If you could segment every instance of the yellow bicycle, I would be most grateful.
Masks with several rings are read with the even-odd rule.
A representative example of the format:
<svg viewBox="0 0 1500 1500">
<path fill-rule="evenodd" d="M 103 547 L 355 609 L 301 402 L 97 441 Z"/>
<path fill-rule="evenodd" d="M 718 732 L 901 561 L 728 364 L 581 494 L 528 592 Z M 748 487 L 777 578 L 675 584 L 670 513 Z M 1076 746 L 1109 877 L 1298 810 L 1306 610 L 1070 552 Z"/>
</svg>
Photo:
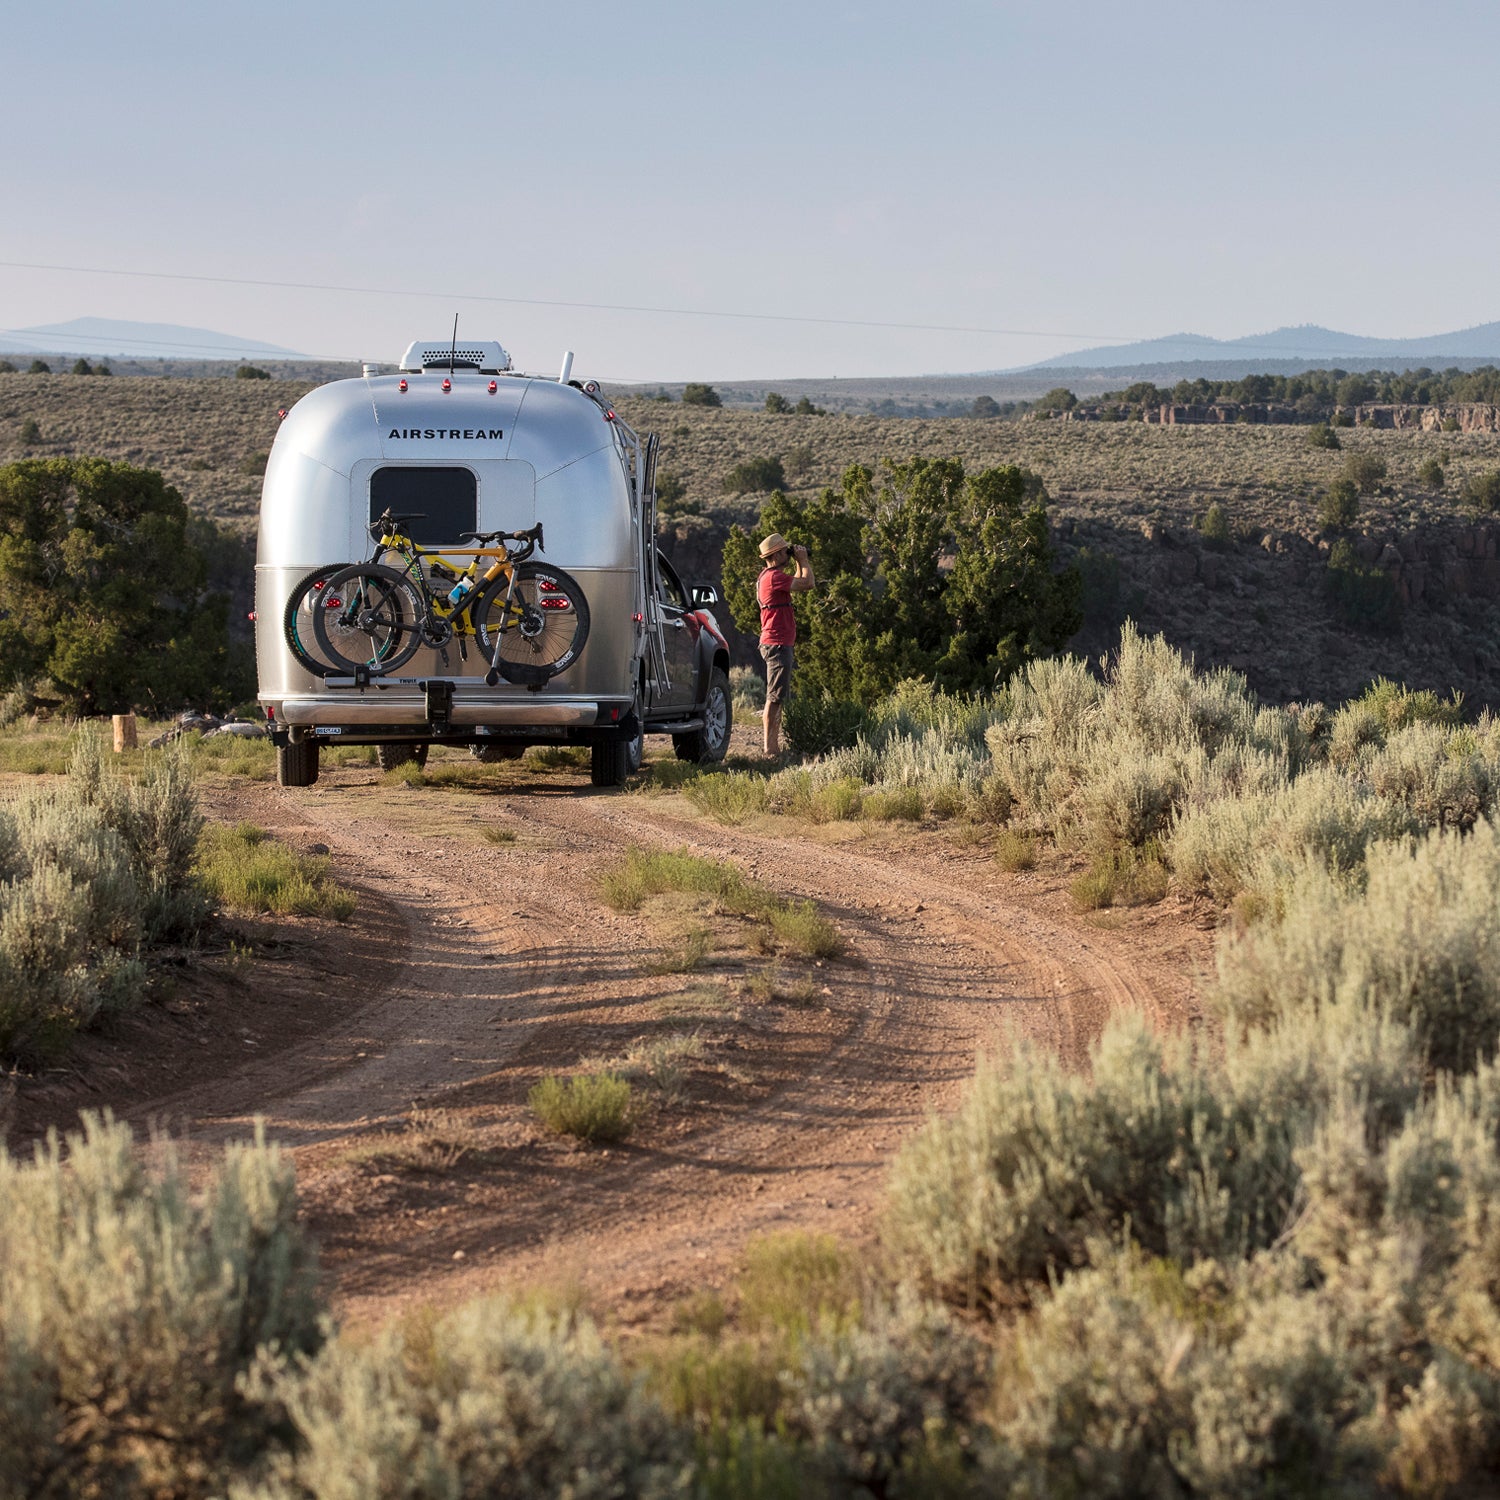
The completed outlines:
<svg viewBox="0 0 1500 1500">
<path fill-rule="evenodd" d="M 527 560 L 544 545 L 541 522 L 524 532 L 463 533 L 458 540 L 474 542 L 473 548 L 435 549 L 415 543 L 405 526 L 425 517 L 384 513 L 369 528 L 376 547 L 370 561 L 315 569 L 293 588 L 284 614 L 284 638 L 297 661 L 319 677 L 350 675 L 358 680 L 384 676 L 399 669 L 423 646 L 446 653 L 453 644 L 466 662 L 468 642 L 473 639 L 487 664 L 486 682 L 493 687 L 502 679 L 535 687 L 573 665 L 585 645 L 590 625 L 588 604 L 578 582 L 562 570 Z"/>
</svg>

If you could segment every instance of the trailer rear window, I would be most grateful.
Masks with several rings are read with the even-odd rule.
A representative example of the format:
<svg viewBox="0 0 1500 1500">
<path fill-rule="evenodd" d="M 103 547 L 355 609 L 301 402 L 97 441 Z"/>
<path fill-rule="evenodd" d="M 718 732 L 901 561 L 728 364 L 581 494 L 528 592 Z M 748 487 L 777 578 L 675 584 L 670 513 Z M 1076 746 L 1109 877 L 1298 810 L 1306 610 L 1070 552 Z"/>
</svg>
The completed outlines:
<svg viewBox="0 0 1500 1500">
<path fill-rule="evenodd" d="M 416 542 L 426 545 L 456 544 L 463 533 L 477 530 L 477 483 L 474 471 L 460 466 L 428 467 L 386 467 L 373 471 L 370 487 L 370 518 L 372 522 L 388 509 L 397 515 L 422 516 L 410 523 L 409 533 Z"/>
</svg>

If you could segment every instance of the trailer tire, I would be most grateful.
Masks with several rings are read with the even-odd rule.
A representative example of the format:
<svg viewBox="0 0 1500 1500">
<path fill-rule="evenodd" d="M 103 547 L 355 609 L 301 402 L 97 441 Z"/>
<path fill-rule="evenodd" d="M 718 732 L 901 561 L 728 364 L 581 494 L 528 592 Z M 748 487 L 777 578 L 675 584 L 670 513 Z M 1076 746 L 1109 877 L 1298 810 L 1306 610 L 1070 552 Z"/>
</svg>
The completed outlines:
<svg viewBox="0 0 1500 1500">
<path fill-rule="evenodd" d="M 673 746 L 678 759 L 705 765 L 718 763 L 724 759 L 728 749 L 732 727 L 732 695 L 727 674 L 720 668 L 714 666 L 703 708 L 703 728 L 687 734 L 673 736 Z"/>
<path fill-rule="evenodd" d="M 407 743 L 395 742 L 378 744 L 376 750 L 378 765 L 382 771 L 388 772 L 408 763 L 415 763 L 419 769 L 424 768 L 428 758 L 429 746 L 428 742 Z"/>
<path fill-rule="evenodd" d="M 277 747 L 277 780 L 279 785 L 285 787 L 303 787 L 315 784 L 319 773 L 319 746 L 315 738 L 293 742 Z"/>
<path fill-rule="evenodd" d="M 644 717 L 639 700 L 633 707 L 636 723 L 636 733 L 626 743 L 626 762 L 628 775 L 639 771 L 644 760 L 645 740 Z"/>
<path fill-rule="evenodd" d="M 313 675 L 323 677 L 334 668 L 314 654 L 316 639 L 314 624 L 317 602 L 321 597 L 323 583 L 347 564 L 335 563 L 315 570 L 300 579 L 289 595 L 283 616 L 283 628 L 285 641 L 295 660 Z"/>
<path fill-rule="evenodd" d="M 617 788 L 624 784 L 628 775 L 628 754 L 629 742 L 622 739 L 598 740 L 592 745 L 590 771 L 592 786 L 604 788 Z"/>
</svg>

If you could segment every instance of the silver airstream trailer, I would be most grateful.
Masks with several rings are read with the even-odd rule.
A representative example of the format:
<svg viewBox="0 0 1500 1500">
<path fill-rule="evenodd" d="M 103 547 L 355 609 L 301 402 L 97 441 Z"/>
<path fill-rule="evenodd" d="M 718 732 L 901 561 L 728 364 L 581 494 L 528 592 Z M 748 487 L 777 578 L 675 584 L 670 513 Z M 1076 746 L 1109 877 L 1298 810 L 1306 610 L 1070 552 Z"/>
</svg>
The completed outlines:
<svg viewBox="0 0 1500 1500">
<path fill-rule="evenodd" d="M 256 639 L 260 701 L 267 714 L 283 786 L 316 781 L 320 744 L 375 744 L 384 767 L 425 757 L 430 743 L 466 744 L 483 760 L 514 757 L 533 744 L 588 745 L 594 785 L 617 786 L 638 763 L 644 733 L 671 733 L 679 757 L 710 762 L 724 757 L 731 727 L 727 645 L 709 607 L 718 600 L 712 588 L 685 588 L 655 547 L 655 437 L 638 438 L 593 384 L 570 380 L 571 353 L 557 380 L 518 374 L 498 342 L 413 343 L 396 373 L 332 382 L 309 393 L 287 413 L 274 442 L 265 473 L 256 568 Z M 576 660 L 543 681 L 499 681 L 482 654 L 450 641 L 420 648 L 394 672 L 310 670 L 288 620 L 310 578 L 371 558 L 371 522 L 394 510 L 411 518 L 406 527 L 415 543 L 461 560 L 478 549 L 472 534 L 525 532 L 541 524 L 542 560 L 571 576 L 586 599 L 589 628 Z"/>
</svg>

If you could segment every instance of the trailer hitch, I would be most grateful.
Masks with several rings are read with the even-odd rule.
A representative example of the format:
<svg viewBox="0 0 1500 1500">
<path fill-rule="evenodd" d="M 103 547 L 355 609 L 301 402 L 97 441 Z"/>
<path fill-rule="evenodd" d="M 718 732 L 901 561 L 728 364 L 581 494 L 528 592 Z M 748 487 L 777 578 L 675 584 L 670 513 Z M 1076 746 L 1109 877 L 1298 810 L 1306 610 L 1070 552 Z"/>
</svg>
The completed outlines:
<svg viewBox="0 0 1500 1500">
<path fill-rule="evenodd" d="M 431 679 L 419 684 L 424 688 L 426 696 L 426 712 L 429 723 L 434 731 L 445 731 L 450 727 L 454 692 L 454 684 L 451 680 Z"/>
</svg>

